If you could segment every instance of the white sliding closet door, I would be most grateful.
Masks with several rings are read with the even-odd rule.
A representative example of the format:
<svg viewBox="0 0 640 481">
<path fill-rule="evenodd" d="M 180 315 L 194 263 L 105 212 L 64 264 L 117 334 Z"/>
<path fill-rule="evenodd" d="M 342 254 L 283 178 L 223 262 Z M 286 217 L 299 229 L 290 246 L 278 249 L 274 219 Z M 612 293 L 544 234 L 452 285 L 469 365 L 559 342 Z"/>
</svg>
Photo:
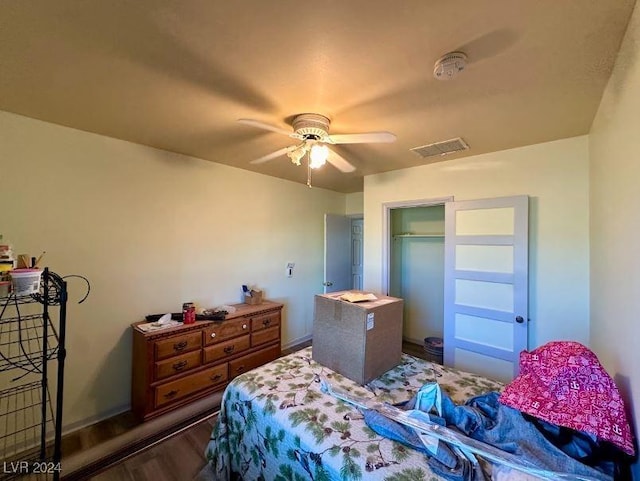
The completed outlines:
<svg viewBox="0 0 640 481">
<path fill-rule="evenodd" d="M 444 364 L 499 380 L 508 381 L 518 373 L 519 353 L 528 347 L 528 196 L 510 197 L 445 203 L 445 269 Z"/>
</svg>

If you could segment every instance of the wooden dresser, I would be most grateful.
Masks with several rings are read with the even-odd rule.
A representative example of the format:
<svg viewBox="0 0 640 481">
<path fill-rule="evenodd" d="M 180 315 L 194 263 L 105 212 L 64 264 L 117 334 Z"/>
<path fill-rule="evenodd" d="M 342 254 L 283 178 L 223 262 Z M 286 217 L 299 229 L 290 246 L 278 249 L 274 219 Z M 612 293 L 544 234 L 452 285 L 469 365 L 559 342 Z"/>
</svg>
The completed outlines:
<svg viewBox="0 0 640 481">
<path fill-rule="evenodd" d="M 197 321 L 193 324 L 174 327 L 146 333 L 136 327 L 140 322 L 132 324 L 133 336 L 132 383 L 132 410 L 139 419 L 146 420 L 224 388 L 229 381 L 240 374 L 279 357 L 281 353 L 281 312 L 283 304 L 265 301 L 257 305 L 235 304 L 236 312 L 227 315 L 225 321 Z"/>
</svg>

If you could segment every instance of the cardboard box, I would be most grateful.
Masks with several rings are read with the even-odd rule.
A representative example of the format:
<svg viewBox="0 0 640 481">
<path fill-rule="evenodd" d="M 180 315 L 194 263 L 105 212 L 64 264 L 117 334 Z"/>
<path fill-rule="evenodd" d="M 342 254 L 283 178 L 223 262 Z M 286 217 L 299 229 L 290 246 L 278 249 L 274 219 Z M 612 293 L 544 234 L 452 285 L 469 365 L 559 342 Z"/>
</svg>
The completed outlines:
<svg viewBox="0 0 640 481">
<path fill-rule="evenodd" d="M 319 363 L 362 385 L 367 383 L 396 366 L 400 363 L 402 351 L 403 299 L 379 295 L 377 301 L 349 302 L 338 299 L 349 290 L 321 295 L 315 297 L 312 351 L 312 358 Z"/>
<path fill-rule="evenodd" d="M 262 291 L 258 290 L 252 290 L 250 295 L 245 294 L 245 304 L 254 305 L 261 304 L 263 301 L 263 295 Z"/>
</svg>

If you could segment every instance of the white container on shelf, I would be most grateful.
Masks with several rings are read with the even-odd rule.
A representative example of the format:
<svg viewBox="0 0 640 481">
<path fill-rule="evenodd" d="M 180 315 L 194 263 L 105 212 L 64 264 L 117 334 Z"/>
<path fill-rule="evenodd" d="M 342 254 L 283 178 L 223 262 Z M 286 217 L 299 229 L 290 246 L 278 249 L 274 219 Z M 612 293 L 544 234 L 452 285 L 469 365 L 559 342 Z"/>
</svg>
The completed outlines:
<svg viewBox="0 0 640 481">
<path fill-rule="evenodd" d="M 38 292 L 40 287 L 40 280 L 43 271 L 40 269 L 15 269 L 10 272 L 13 289 L 13 294 L 17 296 L 33 294 Z"/>
</svg>

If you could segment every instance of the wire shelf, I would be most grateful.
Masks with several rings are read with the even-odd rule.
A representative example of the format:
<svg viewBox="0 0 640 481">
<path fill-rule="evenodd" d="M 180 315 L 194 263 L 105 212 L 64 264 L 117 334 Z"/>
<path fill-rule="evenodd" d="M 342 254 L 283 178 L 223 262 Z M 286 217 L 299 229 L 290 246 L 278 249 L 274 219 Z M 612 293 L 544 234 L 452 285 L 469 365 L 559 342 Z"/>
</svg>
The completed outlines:
<svg viewBox="0 0 640 481">
<path fill-rule="evenodd" d="M 52 479 L 53 473 L 53 464 L 52 459 L 53 453 L 51 440 L 47 442 L 47 438 L 52 438 L 54 433 L 53 412 L 51 400 L 48 390 L 43 391 L 42 380 L 19 385 L 0 391 L 0 450 L 3 454 L 3 469 L 0 475 L 0 481 L 16 479 L 25 480 L 43 480 Z M 43 405 L 43 392 L 47 392 L 46 401 Z M 34 469 L 43 472 L 33 473 Z"/>
<path fill-rule="evenodd" d="M 15 316 L 3 318 L 0 314 L 0 372 L 16 368 L 20 369 L 26 372 L 42 373 L 42 365 L 44 356 L 48 361 L 56 356 L 58 348 L 58 333 L 50 318 L 41 314 L 22 314 L 20 305 L 12 306 L 17 311 Z M 47 327 L 45 340 L 45 322 Z"/>
<path fill-rule="evenodd" d="M 49 480 L 58 481 L 60 477 L 62 409 L 64 373 L 67 288 L 66 281 L 45 268 L 39 291 L 31 295 L 17 296 L 13 293 L 0 299 L 0 368 L 1 380 L 10 379 L 11 388 L 0 390 L 0 453 L 3 463 L 0 481 L 11 480 Z M 50 383 L 55 378 L 54 399 L 50 392 Z M 58 320 L 57 329 L 50 315 L 55 315 Z M 57 368 L 48 364 L 57 359 Z"/>
<path fill-rule="evenodd" d="M 17 305 L 30 304 L 35 301 L 33 295 L 20 295 L 18 296 L 12 293 L 7 296 L 0 296 L 0 304 L 3 308 L 7 305 L 12 305 L 19 304 Z"/>
</svg>

